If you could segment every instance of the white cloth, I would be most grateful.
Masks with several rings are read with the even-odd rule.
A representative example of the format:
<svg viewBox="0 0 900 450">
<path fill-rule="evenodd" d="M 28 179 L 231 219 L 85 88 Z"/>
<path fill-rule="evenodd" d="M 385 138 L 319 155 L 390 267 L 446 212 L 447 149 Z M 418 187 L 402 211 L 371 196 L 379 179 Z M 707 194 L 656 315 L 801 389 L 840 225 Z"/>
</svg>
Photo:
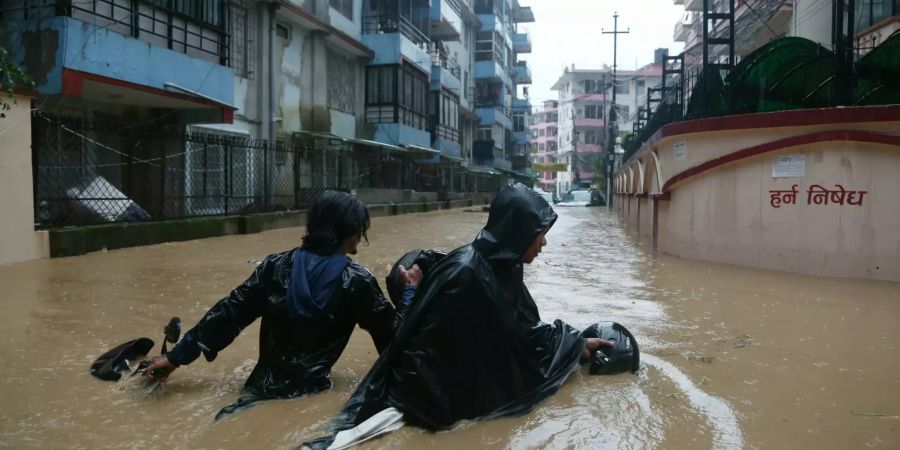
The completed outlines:
<svg viewBox="0 0 900 450">
<path fill-rule="evenodd" d="M 403 418 L 403 413 L 392 406 L 374 415 L 354 428 L 348 430 L 344 430 L 337 433 L 333 442 L 328 448 L 328 450 L 339 450 L 351 447 L 373 438 L 399 429 L 405 425 Z"/>
</svg>

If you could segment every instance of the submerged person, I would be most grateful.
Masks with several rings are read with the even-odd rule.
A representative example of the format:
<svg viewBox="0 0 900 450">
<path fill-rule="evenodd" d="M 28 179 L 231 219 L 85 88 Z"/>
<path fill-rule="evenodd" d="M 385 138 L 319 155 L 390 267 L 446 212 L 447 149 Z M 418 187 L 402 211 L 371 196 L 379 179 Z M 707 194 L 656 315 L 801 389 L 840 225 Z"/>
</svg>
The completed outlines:
<svg viewBox="0 0 900 450">
<path fill-rule="evenodd" d="M 460 420 L 484 419 L 523 414 L 556 391 L 579 362 L 586 361 L 601 347 L 610 347 L 613 343 L 599 338 L 585 338 L 580 331 L 558 320 L 552 323 L 542 322 L 536 305 L 523 281 L 523 265 L 532 263 L 546 244 L 545 236 L 558 217 L 545 199 L 531 189 L 519 185 L 502 189 L 491 205 L 488 222 L 472 243 L 452 251 L 434 265 L 418 289 L 414 302 L 390 346 L 384 351 L 345 407 L 336 425 L 337 430 L 351 429 L 369 419 L 383 430 L 398 420 L 433 430 L 449 429 Z M 312 448 L 338 444 L 333 436 L 308 443 Z M 373 431 L 352 430 L 358 436 Z"/>
<path fill-rule="evenodd" d="M 356 325 L 368 331 L 379 353 L 386 348 L 415 293 L 415 287 L 423 277 L 417 265 L 401 272 L 408 286 L 396 310 L 385 298 L 375 278 L 366 268 L 351 260 L 370 225 L 369 211 L 360 200 L 346 193 L 327 191 L 315 200 L 308 213 L 306 233 L 299 248 L 268 256 L 246 281 L 213 306 L 170 352 L 154 361 L 146 370 L 147 375 L 164 380 L 175 368 L 192 363 L 202 354 L 210 362 L 257 318 L 261 318 L 258 361 L 236 402 L 224 408 L 216 416 L 216 420 L 265 399 L 296 397 L 327 390 L 332 387 L 331 368 L 343 351 Z"/>
</svg>

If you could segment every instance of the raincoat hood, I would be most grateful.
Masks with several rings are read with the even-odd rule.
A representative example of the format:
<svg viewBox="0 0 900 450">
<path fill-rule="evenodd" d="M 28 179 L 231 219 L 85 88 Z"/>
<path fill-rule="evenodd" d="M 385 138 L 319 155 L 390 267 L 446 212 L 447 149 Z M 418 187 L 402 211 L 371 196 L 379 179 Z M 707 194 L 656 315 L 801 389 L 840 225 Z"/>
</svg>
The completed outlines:
<svg viewBox="0 0 900 450">
<path fill-rule="evenodd" d="M 558 216 L 546 200 L 530 188 L 519 185 L 503 187 L 492 203 L 487 224 L 479 233 L 472 245 L 489 262 L 519 263 L 522 256 L 540 233 L 554 224 Z"/>
<path fill-rule="evenodd" d="M 323 256 L 300 249 L 293 260 L 291 277 L 286 298 L 285 306 L 289 315 L 294 318 L 301 317 L 310 318 L 315 316 L 325 308 L 338 286 L 337 280 L 350 262 L 348 257 L 339 253 Z"/>
</svg>

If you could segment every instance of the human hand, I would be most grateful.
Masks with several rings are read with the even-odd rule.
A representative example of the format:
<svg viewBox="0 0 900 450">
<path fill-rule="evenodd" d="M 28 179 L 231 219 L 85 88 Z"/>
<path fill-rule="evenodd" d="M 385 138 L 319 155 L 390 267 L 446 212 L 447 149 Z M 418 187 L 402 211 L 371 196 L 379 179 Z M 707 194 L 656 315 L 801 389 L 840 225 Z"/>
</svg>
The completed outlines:
<svg viewBox="0 0 900 450">
<path fill-rule="evenodd" d="M 414 264 L 411 268 L 407 270 L 406 268 L 401 265 L 399 268 L 400 273 L 404 278 L 406 285 L 417 286 L 420 284 L 424 276 L 418 264 Z"/>
<path fill-rule="evenodd" d="M 146 368 L 144 373 L 148 379 L 152 381 L 165 382 L 168 377 L 178 366 L 171 363 L 166 355 L 161 355 L 152 359 L 150 365 Z"/>
<path fill-rule="evenodd" d="M 614 346 L 614 342 L 603 339 L 597 338 L 586 338 L 585 340 L 586 342 L 585 347 L 582 352 L 581 359 L 582 361 L 586 361 L 590 360 L 594 353 L 601 347 L 606 348 L 610 348 Z"/>
</svg>

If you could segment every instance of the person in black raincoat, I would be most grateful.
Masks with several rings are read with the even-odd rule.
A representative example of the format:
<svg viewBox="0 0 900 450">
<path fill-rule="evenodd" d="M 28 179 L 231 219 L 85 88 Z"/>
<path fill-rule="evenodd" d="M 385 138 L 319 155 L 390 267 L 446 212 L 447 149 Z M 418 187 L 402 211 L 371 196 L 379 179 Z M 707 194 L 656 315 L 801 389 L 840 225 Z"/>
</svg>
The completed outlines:
<svg viewBox="0 0 900 450">
<path fill-rule="evenodd" d="M 483 419 L 523 414 L 556 391 L 575 367 L 602 346 L 609 347 L 611 343 L 602 339 L 582 337 L 581 332 L 559 320 L 552 323 L 543 322 L 534 301 L 523 281 L 523 264 L 531 263 L 546 243 L 544 236 L 558 217 L 552 208 L 539 194 L 521 185 L 503 188 L 492 203 L 487 224 L 472 243 L 452 251 L 437 263 L 419 286 L 415 299 L 397 333 L 345 406 L 334 427 L 338 430 L 350 429 L 383 410 L 393 407 L 403 413 L 403 421 L 432 430 L 448 429 L 460 420 Z M 312 448 L 330 444 L 328 437 L 308 443 Z"/>
<path fill-rule="evenodd" d="M 415 294 L 415 289 L 407 288 L 397 310 L 386 300 L 376 280 L 370 272 L 347 256 L 356 253 L 358 244 L 365 238 L 370 222 L 368 210 L 362 202 L 346 193 L 328 191 L 319 196 L 309 210 L 307 228 L 301 247 L 268 256 L 246 281 L 213 306 L 170 352 L 154 361 L 146 370 L 146 374 L 163 373 L 162 380 L 177 367 L 191 363 L 202 354 L 210 362 L 257 318 L 262 318 L 259 339 L 259 358 L 236 403 L 226 407 L 217 414 L 216 419 L 266 399 L 295 397 L 331 389 L 330 369 L 342 353 L 356 324 L 369 332 L 379 353 L 386 348 L 402 318 L 402 312 Z M 408 285 L 413 287 L 422 279 L 421 270 L 414 266 L 403 272 Z"/>
</svg>

